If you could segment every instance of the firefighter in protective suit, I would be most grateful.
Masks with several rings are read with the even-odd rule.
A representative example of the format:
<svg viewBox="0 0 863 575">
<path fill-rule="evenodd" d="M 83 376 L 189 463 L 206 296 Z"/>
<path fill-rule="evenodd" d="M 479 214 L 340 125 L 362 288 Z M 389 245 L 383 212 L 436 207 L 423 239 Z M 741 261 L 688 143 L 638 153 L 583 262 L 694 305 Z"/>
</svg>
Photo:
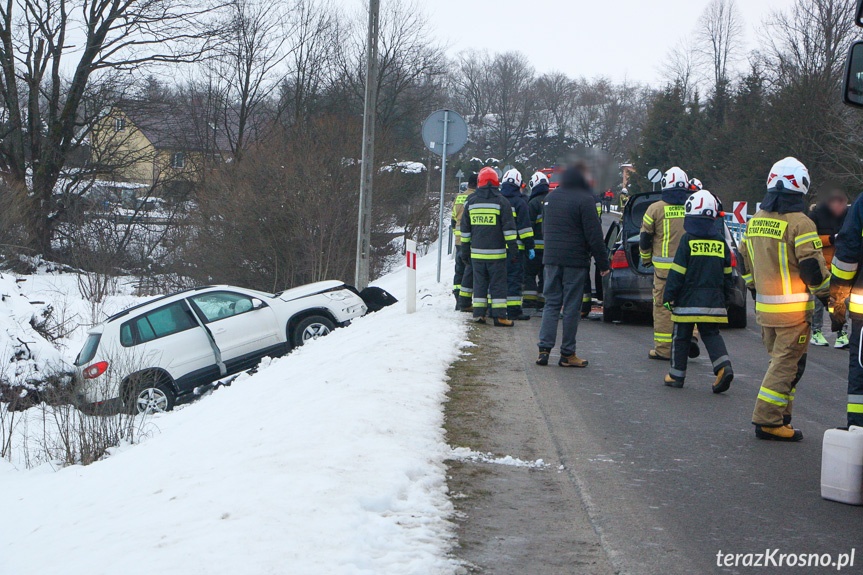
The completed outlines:
<svg viewBox="0 0 863 575">
<path fill-rule="evenodd" d="M 833 330 L 838 331 L 844 327 L 847 309 L 851 317 L 851 331 L 848 388 L 847 421 L 849 426 L 863 426 L 863 363 L 861 363 L 861 331 L 863 331 L 863 275 L 859 272 L 863 260 L 863 195 L 860 195 L 851 208 L 835 241 L 835 252 L 832 262 L 832 271 L 830 308 Z"/>
<path fill-rule="evenodd" d="M 535 258 L 526 262 L 526 269 L 523 294 L 525 307 L 534 308 L 542 310 L 544 306 L 544 300 L 542 293 L 544 278 L 543 258 L 544 254 L 544 237 L 542 232 L 543 208 L 546 198 L 550 190 L 550 184 L 547 176 L 542 172 L 536 172 L 532 177 L 529 185 L 531 192 L 528 204 L 529 219 L 533 227 L 535 248 L 537 254 Z"/>
<path fill-rule="evenodd" d="M 457 249 L 455 271 L 454 288 L 456 291 L 457 309 L 466 312 L 472 312 L 473 278 L 473 272 L 470 260 L 462 257 L 461 250 L 461 232 L 460 227 L 464 210 L 464 204 L 476 190 L 478 177 L 476 173 L 472 173 L 469 177 L 466 191 L 458 196 L 453 207 L 452 220 L 452 226 L 455 231 Z"/>
<path fill-rule="evenodd" d="M 507 319 L 507 258 L 517 255 L 517 232 L 511 204 L 499 192 L 499 180 L 496 172 L 491 168 L 485 168 L 479 173 L 477 190 L 465 203 L 461 225 L 462 243 L 462 257 L 471 261 L 473 272 L 473 314 L 479 323 L 484 323 L 490 307 L 492 317 L 496 326 L 512 327 L 513 322 Z"/>
<path fill-rule="evenodd" d="M 744 280 L 755 295 L 757 320 L 762 329 L 762 338 L 771 359 L 758 395 L 752 421 L 759 439 L 786 441 L 800 441 L 804 434 L 791 426 L 792 410 L 796 387 L 804 373 L 811 332 L 810 326 L 814 308 L 813 295 L 826 301 L 829 294 L 830 281 L 822 251 L 822 244 L 815 225 L 805 214 L 805 195 L 811 186 L 808 169 L 795 158 L 786 158 L 773 166 L 767 182 L 768 190 L 760 210 L 748 223 L 741 247 L 745 267 Z"/>
<path fill-rule="evenodd" d="M 691 343 L 697 325 L 710 357 L 716 379 L 713 385 L 713 393 L 727 392 L 734 377 L 727 349 L 719 330 L 719 325 L 728 323 L 727 304 L 731 296 L 734 284 L 731 252 L 724 236 L 717 232 L 716 219 L 722 215 L 718 203 L 710 191 L 696 191 L 685 204 L 684 234 L 668 276 L 664 294 L 664 305 L 671 311 L 674 324 L 670 373 L 665 379 L 665 384 L 679 389 L 684 386 Z"/>
<path fill-rule="evenodd" d="M 508 200 L 511 205 L 518 236 L 517 240 L 518 250 L 508 258 L 507 267 L 507 293 L 508 319 L 525 321 L 531 318 L 523 312 L 523 287 L 526 263 L 536 258 L 534 233 L 529 214 L 528 203 L 522 194 L 522 177 L 519 170 L 512 168 L 503 175 L 500 190 L 501 195 Z"/>
<path fill-rule="evenodd" d="M 646 266 L 653 265 L 654 269 L 653 315 L 654 325 L 654 348 L 648 353 L 651 359 L 668 361 L 671 356 L 673 333 L 673 324 L 671 313 L 663 304 L 663 300 L 666 282 L 676 253 L 684 233 L 685 204 L 691 193 L 689 178 L 681 168 L 673 167 L 664 174 L 662 181 L 662 199 L 649 206 L 643 218 L 640 237 L 640 256 Z M 698 357 L 698 346 L 693 342 L 690 349 L 690 357 Z"/>
</svg>

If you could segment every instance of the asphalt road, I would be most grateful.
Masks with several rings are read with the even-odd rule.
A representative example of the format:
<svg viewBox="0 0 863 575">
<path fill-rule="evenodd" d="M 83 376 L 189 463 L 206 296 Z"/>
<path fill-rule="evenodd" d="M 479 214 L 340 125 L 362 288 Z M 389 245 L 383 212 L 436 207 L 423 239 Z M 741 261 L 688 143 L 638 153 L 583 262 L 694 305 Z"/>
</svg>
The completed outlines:
<svg viewBox="0 0 863 575">
<path fill-rule="evenodd" d="M 592 362 L 588 369 L 541 368 L 534 365 L 539 318 L 518 326 L 513 338 L 523 355 L 526 374 L 560 458 L 580 492 L 592 522 L 615 568 L 621 573 L 646 574 L 759 573 L 827 573 L 836 569 L 717 567 L 717 553 L 759 553 L 777 548 L 780 553 L 849 553 L 856 547 L 856 566 L 842 572 L 863 573 L 863 508 L 851 507 L 820 499 L 821 438 L 826 429 L 844 424 L 848 351 L 812 347 L 807 371 L 797 390 L 793 424 L 803 430 L 806 439 L 798 445 L 756 441 L 750 421 L 754 402 L 768 361 L 752 311 L 747 330 L 726 330 L 724 334 L 737 376 L 729 393 L 718 396 L 711 394 L 712 372 L 706 356 L 691 361 L 685 389 L 677 390 L 662 385 L 669 364 L 646 359 L 653 342 L 651 325 L 610 325 L 586 320 L 580 324 L 578 355 Z"/>
</svg>

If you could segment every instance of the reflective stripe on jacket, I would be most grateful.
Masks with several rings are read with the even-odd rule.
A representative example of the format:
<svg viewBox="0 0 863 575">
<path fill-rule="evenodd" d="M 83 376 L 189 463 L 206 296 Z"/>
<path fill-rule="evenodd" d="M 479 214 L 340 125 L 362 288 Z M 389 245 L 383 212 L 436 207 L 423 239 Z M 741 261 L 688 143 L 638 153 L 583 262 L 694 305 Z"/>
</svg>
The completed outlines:
<svg viewBox="0 0 863 575">
<path fill-rule="evenodd" d="M 741 246 L 741 250 L 746 270 L 744 278 L 748 286 L 756 289 L 756 316 L 759 324 L 766 327 L 789 327 L 811 320 L 814 304 L 813 294 L 824 297 L 829 293 L 830 279 L 821 249 L 822 245 L 814 223 L 802 211 L 785 214 L 760 211 L 748 223 Z M 820 272 L 820 277 L 816 285 L 808 285 L 801 276 L 800 263 L 812 259 Z"/>
<path fill-rule="evenodd" d="M 506 260 L 508 250 L 517 250 L 517 232 L 510 203 L 498 193 L 497 188 L 490 186 L 486 186 L 476 190 L 465 203 L 461 224 L 461 234 L 462 244 L 470 249 L 472 259 L 495 260 Z"/>
<path fill-rule="evenodd" d="M 730 250 L 724 238 L 720 236 L 703 238 L 686 233 L 682 239 L 669 272 L 662 303 L 673 303 L 672 320 L 678 323 L 727 323 L 727 302 L 733 289 L 733 270 Z"/>
<path fill-rule="evenodd" d="M 455 238 L 455 245 L 457 246 L 461 245 L 461 234 L 460 225 L 464 210 L 464 205 L 468 198 L 475 190 L 469 189 L 464 193 L 460 193 L 456 198 L 453 205 L 451 219 L 451 224 Z"/>
<path fill-rule="evenodd" d="M 859 273 L 860 264 L 863 259 L 863 195 L 860 195 L 849 210 L 844 223 L 835 241 L 835 253 L 832 263 L 832 282 L 839 288 L 836 293 L 841 293 L 842 298 L 846 297 L 848 292 L 848 286 L 851 286 L 851 297 L 848 309 L 852 314 L 863 315 L 863 274 Z"/>
<path fill-rule="evenodd" d="M 670 269 L 681 240 L 685 232 L 684 223 L 685 207 L 671 204 L 660 200 L 649 206 L 643 219 L 641 233 L 646 235 L 652 239 L 652 247 L 650 251 L 641 248 L 640 254 L 643 261 L 647 264 L 652 263 L 655 269 L 655 274 L 662 279 L 667 278 Z"/>
</svg>

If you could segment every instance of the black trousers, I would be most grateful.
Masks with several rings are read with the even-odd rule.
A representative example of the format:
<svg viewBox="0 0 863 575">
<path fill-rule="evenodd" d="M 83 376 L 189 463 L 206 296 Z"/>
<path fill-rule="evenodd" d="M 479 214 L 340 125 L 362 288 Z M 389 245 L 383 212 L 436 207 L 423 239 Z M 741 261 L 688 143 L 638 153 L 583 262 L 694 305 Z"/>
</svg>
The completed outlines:
<svg viewBox="0 0 863 575">
<path fill-rule="evenodd" d="M 509 257 L 506 261 L 507 269 L 507 298 L 508 316 L 512 319 L 519 317 L 523 314 L 523 301 L 522 297 L 523 283 L 525 271 L 525 262 L 528 256 L 526 250 L 519 250 L 517 257 L 514 259 Z"/>
<path fill-rule="evenodd" d="M 863 356 L 861 356 L 861 337 L 863 337 L 863 316 L 851 313 L 851 326 L 848 392 L 848 425 L 863 426 Z"/>
<path fill-rule="evenodd" d="M 491 317 L 505 319 L 507 315 L 507 263 L 506 259 L 494 260 L 472 259 L 474 299 L 473 300 L 473 315 L 477 318 L 485 317 L 490 310 Z"/>
<path fill-rule="evenodd" d="M 718 324 L 712 323 L 674 323 L 670 375 L 675 378 L 681 380 L 685 379 L 686 375 L 690 347 L 696 325 L 707 350 L 713 366 L 714 375 L 718 373 L 722 368 L 731 366 L 726 346 L 720 332 Z"/>
<path fill-rule="evenodd" d="M 543 254 L 542 250 L 537 250 L 535 260 L 528 260 L 525 265 L 525 274 L 523 295 L 524 301 L 524 307 L 529 307 L 542 308 L 544 304 L 543 292 L 544 284 L 544 275 Z"/>
<path fill-rule="evenodd" d="M 454 293 L 458 296 L 459 294 L 465 269 L 465 263 L 462 258 L 462 249 L 460 245 L 455 247 L 455 268 L 453 286 Z"/>
<path fill-rule="evenodd" d="M 466 262 L 462 262 L 463 268 L 463 272 L 460 283 L 458 304 L 460 309 L 467 309 L 472 306 L 474 279 L 472 261 L 471 259 Z"/>
</svg>

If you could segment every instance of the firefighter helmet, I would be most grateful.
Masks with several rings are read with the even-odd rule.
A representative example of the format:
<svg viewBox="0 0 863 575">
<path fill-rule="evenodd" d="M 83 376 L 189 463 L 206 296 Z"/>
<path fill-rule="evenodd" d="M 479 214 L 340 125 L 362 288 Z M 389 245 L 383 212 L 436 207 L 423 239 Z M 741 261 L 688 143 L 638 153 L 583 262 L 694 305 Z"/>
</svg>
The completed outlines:
<svg viewBox="0 0 863 575">
<path fill-rule="evenodd" d="M 680 188 L 681 189 L 685 189 L 689 187 L 689 179 L 686 173 L 680 167 L 673 167 L 667 171 L 664 175 L 661 183 L 663 191 Z"/>
<path fill-rule="evenodd" d="M 512 184 L 521 189 L 523 181 L 520 173 L 517 169 L 513 168 L 508 171 L 504 174 L 502 179 L 502 183 L 507 184 Z"/>
<path fill-rule="evenodd" d="M 700 190 L 690 196 L 685 205 L 685 216 L 700 216 L 713 218 L 717 218 L 720 214 L 719 206 L 716 199 L 713 194 L 706 190 Z"/>
<path fill-rule="evenodd" d="M 767 189 L 771 190 L 795 192 L 802 194 L 808 193 L 811 184 L 811 180 L 809 172 L 805 165 L 795 158 L 789 157 L 776 163 L 771 170 L 767 183 Z"/>
<path fill-rule="evenodd" d="M 478 177 L 478 186 L 483 187 L 488 185 L 495 186 L 499 186 L 500 182 L 497 172 L 493 168 L 487 167 L 481 170 Z"/>
<path fill-rule="evenodd" d="M 529 184 L 530 189 L 533 190 L 533 188 L 542 183 L 549 183 L 548 177 L 542 172 L 536 172 L 532 177 Z"/>
<path fill-rule="evenodd" d="M 690 186 L 693 191 L 699 191 L 704 189 L 703 183 L 698 179 L 697 178 L 693 178 L 689 180 Z"/>
</svg>

